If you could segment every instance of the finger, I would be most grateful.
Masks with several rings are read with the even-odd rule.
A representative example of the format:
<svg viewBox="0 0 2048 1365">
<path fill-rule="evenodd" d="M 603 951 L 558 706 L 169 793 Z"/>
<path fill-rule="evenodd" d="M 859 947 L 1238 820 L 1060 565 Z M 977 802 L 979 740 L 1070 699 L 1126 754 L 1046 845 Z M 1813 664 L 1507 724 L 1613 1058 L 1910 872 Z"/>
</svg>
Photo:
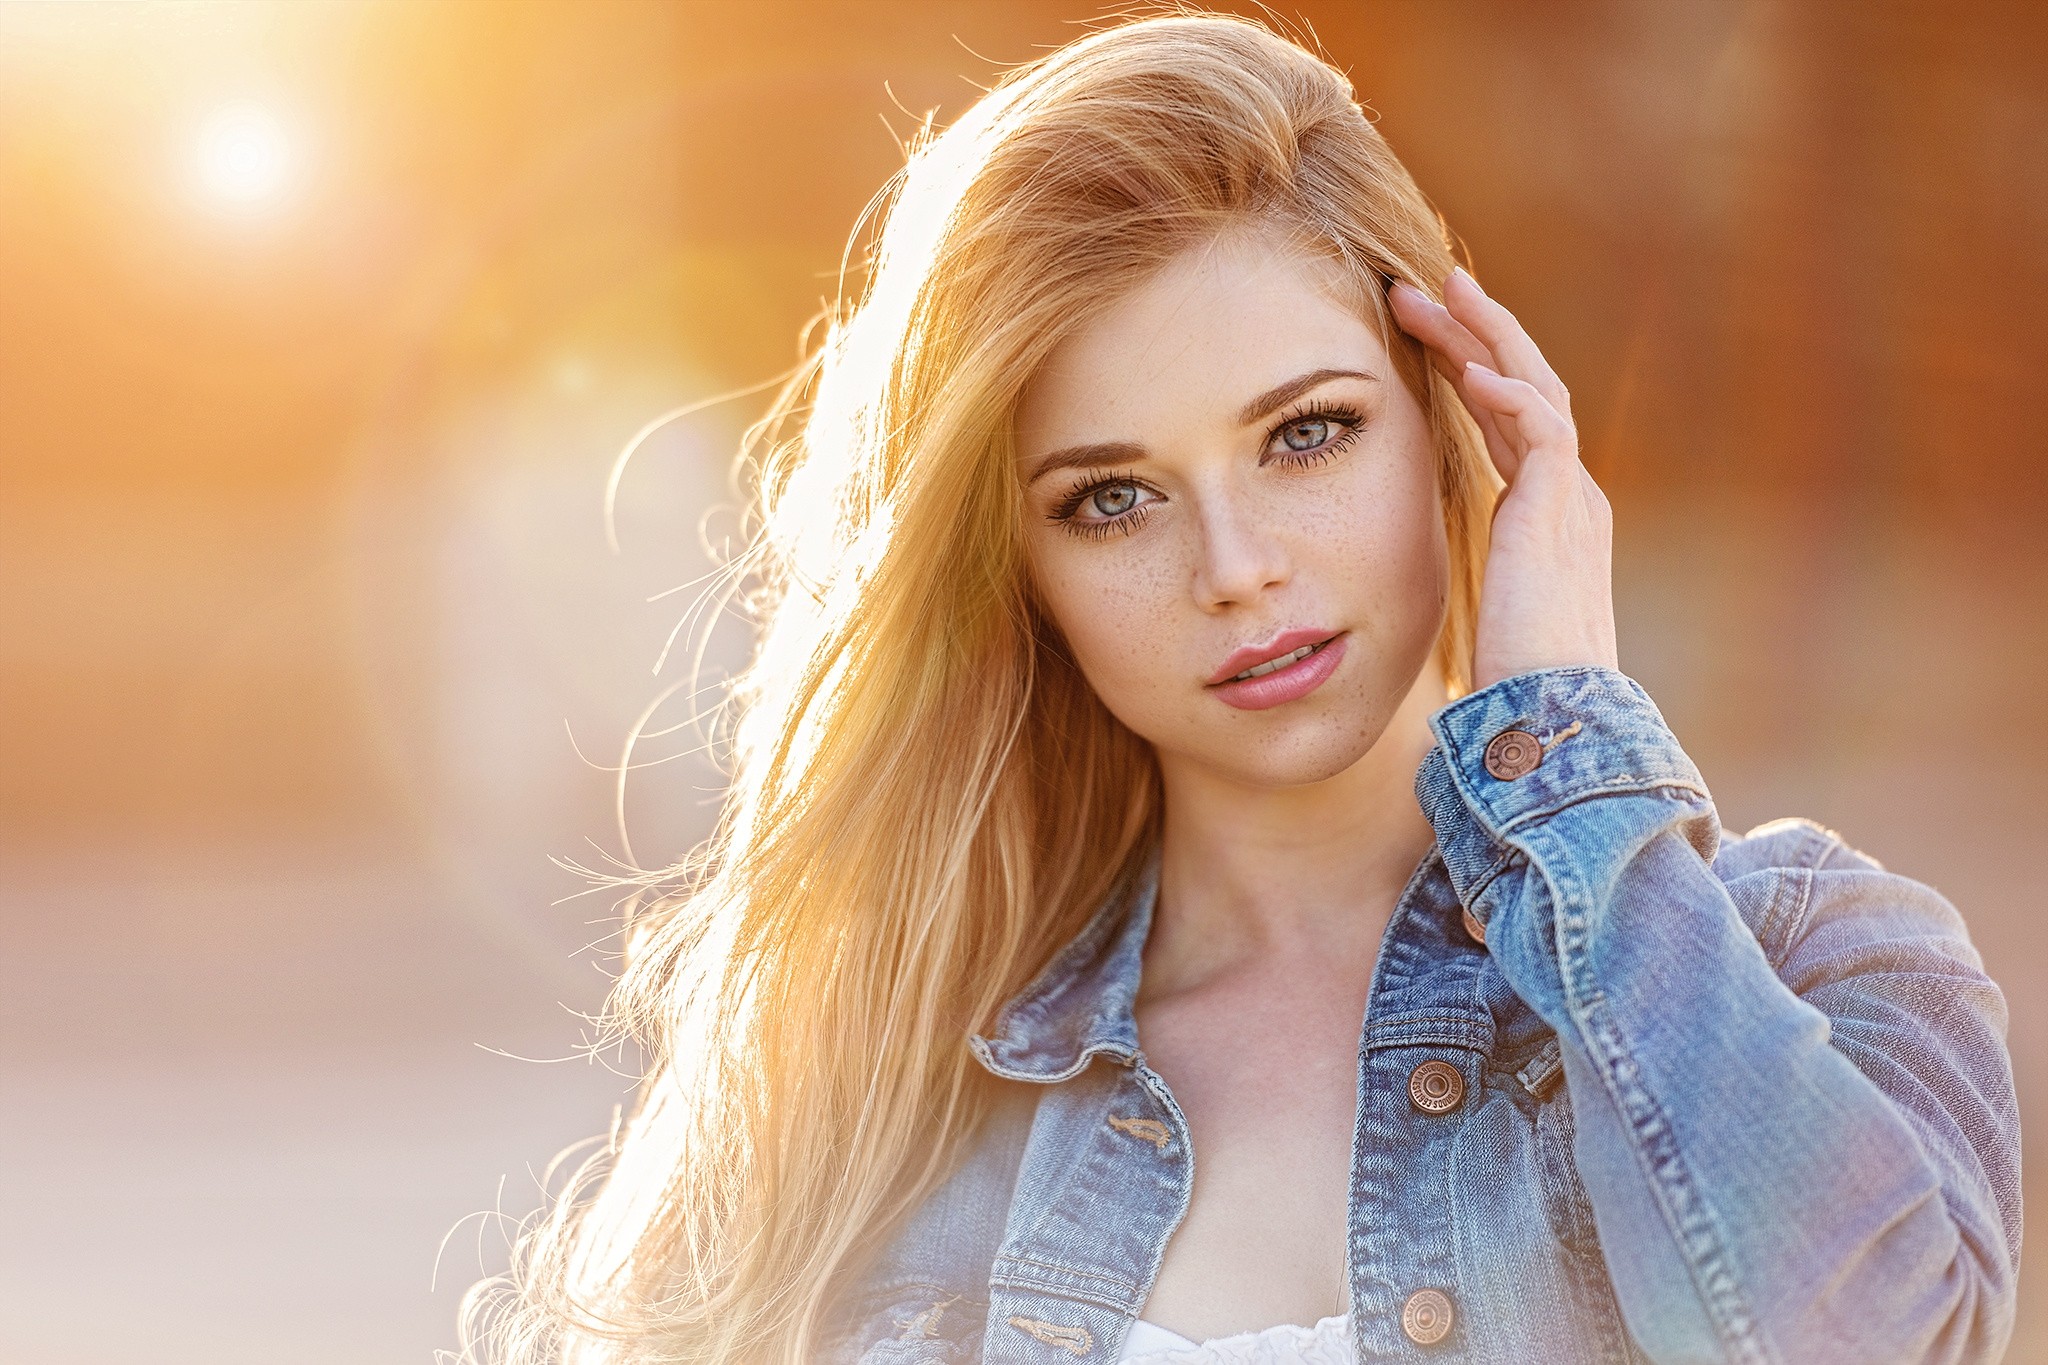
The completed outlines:
<svg viewBox="0 0 2048 1365">
<path fill-rule="evenodd" d="M 1486 293 L 1476 280 L 1461 268 L 1456 266 L 1444 284 L 1445 310 L 1491 351 L 1491 356 L 1481 360 L 1501 375 L 1528 383 L 1544 396 L 1559 413 L 1569 418 L 1570 397 L 1567 389 L 1513 313 Z"/>
<path fill-rule="evenodd" d="M 1475 396 L 1465 381 L 1465 372 L 1461 366 L 1452 383 L 1454 390 L 1481 433 L 1488 455 L 1505 480 L 1512 481 L 1521 461 L 1518 446 L 1505 430 L 1503 422 L 1492 409 Z"/>
<path fill-rule="evenodd" d="M 1396 320 L 1404 330 L 1423 343 L 1428 362 L 1451 384 L 1477 425 L 1497 468 L 1510 469 L 1519 461 L 1489 409 L 1474 402 L 1465 385 L 1465 364 L 1469 359 L 1484 362 L 1492 357 L 1483 344 L 1439 304 L 1413 285 L 1397 281 L 1389 292 Z"/>
<path fill-rule="evenodd" d="M 1460 379 L 1465 361 L 1476 360 L 1487 363 L 1494 359 L 1489 348 L 1443 306 L 1414 286 L 1399 281 L 1388 291 L 1396 319 L 1403 329 L 1433 350 L 1432 361 L 1449 379 Z"/>
<path fill-rule="evenodd" d="M 1525 460 L 1543 451 L 1576 463 L 1578 455 L 1575 428 L 1535 386 L 1523 380 L 1502 375 L 1480 362 L 1467 362 L 1467 385 L 1477 402 L 1507 420 L 1520 458 Z"/>
</svg>

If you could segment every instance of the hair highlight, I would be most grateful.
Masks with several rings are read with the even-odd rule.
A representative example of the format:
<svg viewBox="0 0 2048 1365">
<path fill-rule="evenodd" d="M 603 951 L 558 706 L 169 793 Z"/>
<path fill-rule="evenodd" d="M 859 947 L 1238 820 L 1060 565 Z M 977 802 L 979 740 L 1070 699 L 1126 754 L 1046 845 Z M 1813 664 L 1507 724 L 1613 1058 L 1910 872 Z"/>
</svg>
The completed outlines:
<svg viewBox="0 0 2048 1365">
<path fill-rule="evenodd" d="M 749 433 L 741 456 L 753 488 L 745 548 L 724 570 L 761 632 L 724 717 L 733 777 L 713 835 L 678 866 L 630 878 L 624 969 L 607 1009 L 612 1036 L 638 1044 L 647 1064 L 635 1107 L 520 1234 L 511 1275 L 477 1285 L 464 1303 L 464 1360 L 802 1365 L 827 1346 L 837 1298 L 881 1241 L 944 1179 L 977 1131 L 996 1092 L 965 1043 L 1140 866 L 1161 815 L 1153 755 L 1097 701 L 1028 589 L 1010 425 L 1018 394 L 1053 345 L 1083 319 L 1189 247 L 1247 225 L 1273 228 L 1337 263 L 1429 420 L 1452 582 L 1437 655 L 1455 695 L 1467 686 L 1486 528 L 1498 484 L 1471 416 L 1388 311 L 1385 286 L 1401 279 L 1435 297 L 1454 260 L 1449 230 L 1366 117 L 1343 74 L 1299 44 L 1244 18 L 1177 12 L 1113 25 L 1010 72 L 955 123 L 914 138 L 906 165 L 862 217 L 878 224 L 862 297 L 827 313 L 823 338 Z"/>
</svg>

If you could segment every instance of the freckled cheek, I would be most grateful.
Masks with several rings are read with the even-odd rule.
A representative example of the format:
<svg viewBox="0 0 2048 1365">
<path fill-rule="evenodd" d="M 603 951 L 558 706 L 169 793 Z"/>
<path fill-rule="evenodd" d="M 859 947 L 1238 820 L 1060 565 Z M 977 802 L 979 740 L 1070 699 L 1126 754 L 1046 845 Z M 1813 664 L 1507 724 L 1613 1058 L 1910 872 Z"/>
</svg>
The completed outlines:
<svg viewBox="0 0 2048 1365">
<path fill-rule="evenodd" d="M 1176 634 L 1178 598 L 1185 598 L 1185 572 L 1177 573 L 1171 555 L 1139 552 L 1138 545 L 1108 544 L 1062 547 L 1039 556 L 1034 573 L 1047 608 L 1064 633 L 1084 673 L 1111 710 L 1130 724 L 1138 721 L 1133 712 L 1167 687 L 1168 680 L 1186 671 L 1185 644 Z"/>
<path fill-rule="evenodd" d="M 1380 616 L 1411 602 L 1423 611 L 1433 609 L 1444 558 L 1440 543 L 1441 512 L 1432 486 L 1410 478 L 1363 475 L 1289 493 L 1286 508 L 1277 507 L 1269 514 L 1290 528 L 1299 572 L 1306 572 L 1335 600 Z"/>
</svg>

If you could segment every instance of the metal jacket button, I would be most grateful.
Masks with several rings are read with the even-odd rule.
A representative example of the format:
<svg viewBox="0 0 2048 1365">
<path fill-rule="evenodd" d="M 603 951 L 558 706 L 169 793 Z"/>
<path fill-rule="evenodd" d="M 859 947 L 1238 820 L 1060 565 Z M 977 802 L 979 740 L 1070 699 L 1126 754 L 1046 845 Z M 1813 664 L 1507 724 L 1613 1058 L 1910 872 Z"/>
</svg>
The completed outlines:
<svg viewBox="0 0 2048 1365">
<path fill-rule="evenodd" d="M 1497 734 L 1484 750 L 1484 765 L 1489 774 L 1498 780 L 1512 781 L 1534 770 L 1542 761 L 1542 746 L 1533 734 L 1519 729 L 1508 729 Z"/>
<path fill-rule="evenodd" d="M 1442 1114 L 1457 1108 L 1462 1100 L 1465 1087 L 1464 1078 L 1458 1068 L 1440 1059 L 1430 1059 L 1419 1064 L 1411 1071 L 1408 1088 L 1412 1104 L 1420 1111 L 1431 1114 Z"/>
<path fill-rule="evenodd" d="M 1485 928 L 1472 914 L 1469 908 L 1461 908 L 1461 916 L 1464 929 L 1472 939 L 1483 944 L 1485 940 Z"/>
<path fill-rule="evenodd" d="M 1414 1292 L 1405 1301 L 1402 1312 L 1402 1327 L 1405 1334 L 1418 1345 L 1433 1345 L 1449 1334 L 1453 1323 L 1453 1308 L 1450 1298 L 1440 1290 L 1427 1288 Z"/>
</svg>

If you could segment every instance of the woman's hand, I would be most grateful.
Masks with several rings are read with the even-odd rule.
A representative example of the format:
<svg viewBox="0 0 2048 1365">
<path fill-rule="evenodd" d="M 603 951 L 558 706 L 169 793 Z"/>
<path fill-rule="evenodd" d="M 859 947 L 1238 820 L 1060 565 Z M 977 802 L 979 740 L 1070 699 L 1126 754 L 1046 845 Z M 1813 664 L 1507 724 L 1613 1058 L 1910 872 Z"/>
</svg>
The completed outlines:
<svg viewBox="0 0 2048 1365">
<path fill-rule="evenodd" d="M 1618 666 L 1611 583 L 1612 515 L 1605 496 L 1581 463 L 1567 390 L 1514 316 L 1460 268 L 1445 280 L 1443 306 L 1402 282 L 1389 290 L 1393 312 L 1403 329 L 1424 343 L 1433 365 L 1450 380 L 1482 432 L 1494 464 L 1508 485 L 1495 509 L 1479 608 L 1472 683 L 1475 689 L 1524 671 L 1570 665 Z"/>
</svg>

